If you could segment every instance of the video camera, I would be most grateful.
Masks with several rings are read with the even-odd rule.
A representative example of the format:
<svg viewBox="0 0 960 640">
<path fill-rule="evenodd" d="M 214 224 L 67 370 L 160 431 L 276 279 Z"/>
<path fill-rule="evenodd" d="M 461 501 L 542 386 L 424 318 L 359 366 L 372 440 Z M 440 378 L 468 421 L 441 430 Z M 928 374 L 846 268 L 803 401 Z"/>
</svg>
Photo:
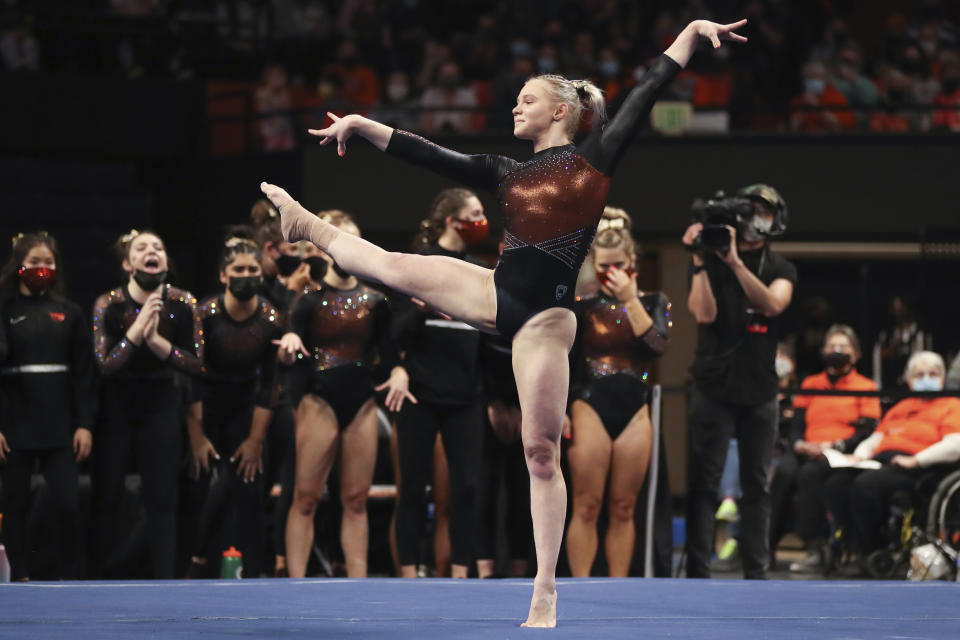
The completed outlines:
<svg viewBox="0 0 960 640">
<path fill-rule="evenodd" d="M 688 248 L 691 251 L 718 251 L 722 253 L 729 251 L 731 240 L 731 235 L 727 226 L 734 227 L 740 235 L 746 225 L 754 216 L 754 205 L 750 199 L 738 196 L 728 196 L 722 191 L 717 191 L 712 197 L 706 200 L 699 198 L 692 204 L 691 211 L 694 221 L 704 224 L 702 231 Z"/>
</svg>

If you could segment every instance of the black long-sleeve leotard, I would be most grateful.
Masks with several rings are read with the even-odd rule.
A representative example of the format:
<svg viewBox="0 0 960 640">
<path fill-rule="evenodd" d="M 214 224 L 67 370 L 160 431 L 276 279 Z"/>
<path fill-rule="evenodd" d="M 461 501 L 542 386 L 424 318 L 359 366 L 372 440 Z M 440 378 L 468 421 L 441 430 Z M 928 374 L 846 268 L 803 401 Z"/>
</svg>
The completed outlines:
<svg viewBox="0 0 960 640">
<path fill-rule="evenodd" d="M 265 299 L 261 298 L 256 311 L 248 318 L 242 321 L 235 321 L 226 311 L 223 294 L 207 298 L 200 304 L 199 313 L 205 345 L 203 387 L 204 393 L 228 394 L 242 390 L 252 391 L 252 397 L 235 396 L 235 402 L 251 402 L 259 407 L 272 408 L 276 399 L 275 373 L 277 348 L 271 341 L 280 339 L 283 334 L 280 315 L 276 308 Z"/>
<path fill-rule="evenodd" d="M 161 361 L 145 344 L 135 345 L 127 339 L 126 332 L 133 323 L 142 306 L 132 298 L 126 286 L 115 289 L 99 297 L 94 305 L 93 320 L 94 346 L 97 363 L 103 376 L 126 378 L 155 378 L 173 376 L 169 364 L 174 369 L 196 376 L 203 373 L 203 335 L 196 309 L 197 299 L 188 292 L 166 284 L 163 288 L 164 305 L 159 315 L 158 333 L 172 343 L 172 349 L 166 361 Z"/>
<path fill-rule="evenodd" d="M 79 426 L 92 430 L 96 403 L 94 361 L 84 314 L 77 305 L 67 300 L 47 295 L 24 296 L 18 294 L 6 300 L 0 313 L 0 324 L 9 338 L 9 351 L 0 364 L 0 429 L 13 449 L 42 449 L 71 446 L 73 433 Z"/>
<path fill-rule="evenodd" d="M 504 219 L 505 235 L 504 250 L 495 272 L 497 295 L 497 329 L 503 336 L 512 337 L 532 315 L 551 307 L 573 308 L 576 278 L 591 244 L 607 198 L 612 173 L 660 92 L 682 67 L 663 54 L 626 98 L 614 118 L 604 128 L 595 130 L 579 145 L 571 144 L 544 149 L 524 163 L 498 155 L 465 155 L 443 148 L 409 132 L 395 130 L 385 151 L 470 186 L 495 192 Z"/>
</svg>

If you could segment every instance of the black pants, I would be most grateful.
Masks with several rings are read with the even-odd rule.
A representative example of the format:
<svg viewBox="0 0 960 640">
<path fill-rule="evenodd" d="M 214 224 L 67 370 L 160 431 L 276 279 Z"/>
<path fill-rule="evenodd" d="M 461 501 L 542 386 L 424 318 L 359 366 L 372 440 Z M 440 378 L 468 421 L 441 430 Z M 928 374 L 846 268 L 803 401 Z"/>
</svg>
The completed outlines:
<svg viewBox="0 0 960 640">
<path fill-rule="evenodd" d="M 203 426 L 205 434 L 220 455 L 220 460 L 216 461 L 210 473 L 203 473 L 197 481 L 203 506 L 200 517 L 198 534 L 195 547 L 195 555 L 206 557 L 213 541 L 219 542 L 215 547 L 220 551 L 230 546 L 237 548 L 243 555 L 243 576 L 256 578 L 261 575 L 264 552 L 264 475 L 257 472 L 253 482 L 247 483 L 237 474 L 239 459 L 231 463 L 230 459 L 243 441 L 249 436 L 254 407 L 247 403 L 251 397 L 227 393 L 216 396 L 205 394 L 203 398 Z"/>
<path fill-rule="evenodd" d="M 293 409 L 287 401 L 276 406 L 268 432 L 269 450 L 269 461 L 268 470 L 271 480 L 270 484 L 280 484 L 281 492 L 273 508 L 273 550 L 275 555 L 286 556 L 285 535 L 287 517 L 292 503 L 295 478 L 295 461 L 296 457 L 294 431 L 295 431 Z"/>
<path fill-rule="evenodd" d="M 0 474 L 3 484 L 3 536 L 11 567 L 11 579 L 18 580 L 30 577 L 29 560 L 31 546 L 27 533 L 27 522 L 31 500 L 31 478 L 37 461 L 57 513 L 58 562 L 58 578 L 76 579 L 79 553 L 78 522 L 79 517 L 78 498 L 78 474 L 74 455 L 71 446 L 53 449 L 31 450 L 14 449 L 7 454 L 5 463 L 0 466 Z"/>
<path fill-rule="evenodd" d="M 397 512 L 396 527 L 399 557 L 402 565 L 414 565 L 418 563 L 419 542 L 424 524 L 426 487 L 431 478 L 434 445 L 438 431 L 441 436 L 450 472 L 451 496 L 450 518 L 451 562 L 458 565 L 469 565 L 474 555 L 473 543 L 476 533 L 476 519 L 479 466 L 482 454 L 484 424 L 481 404 L 446 406 L 431 404 L 421 401 L 420 404 L 405 403 L 397 419 L 398 446 L 402 485 Z"/>
<path fill-rule="evenodd" d="M 892 496 L 899 491 L 911 491 L 923 470 L 910 470 L 892 466 L 885 466 L 878 470 L 837 469 L 832 472 L 825 485 L 825 499 L 827 508 L 837 526 L 843 529 L 845 538 L 852 551 L 868 554 L 884 546 L 885 523 L 888 517 Z"/>
<path fill-rule="evenodd" d="M 478 500 L 479 504 L 475 543 L 477 559 L 495 559 L 498 517 L 502 511 L 506 521 L 505 530 L 510 560 L 528 560 L 532 548 L 531 544 L 533 539 L 530 503 L 529 479 L 523 447 L 519 437 L 515 442 L 505 443 L 499 439 L 493 429 L 485 421 L 484 426 L 484 451 Z M 506 502 L 501 509 L 499 498 L 503 494 Z M 501 486 L 506 487 L 501 495 Z"/>
<path fill-rule="evenodd" d="M 771 486 L 771 498 L 772 506 L 770 548 L 775 551 L 782 537 L 792 529 L 806 542 L 826 538 L 829 532 L 826 516 L 826 507 L 824 501 L 824 484 L 831 474 L 831 468 L 824 458 L 799 457 L 792 451 L 786 451 L 775 470 Z"/>
<path fill-rule="evenodd" d="M 146 528 L 153 569 L 152 577 L 156 579 L 172 579 L 175 571 L 176 517 L 182 454 L 182 431 L 183 413 L 181 391 L 170 381 L 160 379 L 137 384 L 109 383 L 105 385 L 93 456 L 93 477 L 94 507 L 92 543 L 95 576 L 109 573 L 110 555 L 117 545 L 118 513 L 124 490 L 124 481 L 130 453 L 134 450 L 141 479 L 141 499 L 146 512 Z"/>
<path fill-rule="evenodd" d="M 687 513 L 687 577 L 708 577 L 714 537 L 714 516 L 717 505 L 717 494 L 730 438 L 737 437 L 740 462 L 740 477 L 743 495 L 739 503 L 741 518 L 740 548 L 745 578 L 764 579 L 769 563 L 769 544 L 770 504 L 769 475 L 778 420 L 778 404 L 775 397 L 760 405 L 742 406 L 719 402 L 704 395 L 694 383 L 691 388 L 689 411 L 689 424 L 692 454 Z"/>
</svg>

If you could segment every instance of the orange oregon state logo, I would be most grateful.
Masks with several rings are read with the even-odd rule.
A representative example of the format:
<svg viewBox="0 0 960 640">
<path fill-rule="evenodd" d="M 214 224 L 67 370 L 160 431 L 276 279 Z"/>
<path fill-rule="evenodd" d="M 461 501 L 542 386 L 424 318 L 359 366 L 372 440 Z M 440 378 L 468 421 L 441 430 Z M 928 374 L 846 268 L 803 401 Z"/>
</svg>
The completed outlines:
<svg viewBox="0 0 960 640">
<path fill-rule="evenodd" d="M 50 312 L 49 315 L 54 321 L 59 323 L 65 321 L 65 314 L 61 312 Z"/>
</svg>

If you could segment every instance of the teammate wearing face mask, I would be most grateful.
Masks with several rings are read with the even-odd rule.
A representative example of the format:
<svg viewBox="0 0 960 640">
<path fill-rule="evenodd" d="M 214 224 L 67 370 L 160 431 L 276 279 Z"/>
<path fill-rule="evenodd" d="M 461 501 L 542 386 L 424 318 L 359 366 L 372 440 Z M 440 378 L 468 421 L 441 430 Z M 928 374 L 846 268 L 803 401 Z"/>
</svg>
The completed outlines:
<svg viewBox="0 0 960 640">
<path fill-rule="evenodd" d="M 771 486 L 772 509 L 770 547 L 774 552 L 781 539 L 789 531 L 796 502 L 794 528 L 805 544 L 807 554 L 803 561 L 791 564 L 791 570 L 799 572 L 818 571 L 822 566 L 822 551 L 829 533 L 823 495 L 824 485 L 830 474 L 830 468 L 822 454 L 826 448 L 849 454 L 873 432 L 881 415 L 879 399 L 875 397 L 801 395 L 794 397 L 794 414 L 790 431 L 790 448 L 785 452 L 776 468 Z M 873 381 L 858 373 L 855 366 L 861 355 L 859 341 L 851 326 L 834 325 L 826 331 L 822 352 L 825 370 L 802 381 L 803 390 L 877 391 Z"/>
<path fill-rule="evenodd" d="M 465 579 L 474 556 L 479 476 L 484 429 L 478 364 L 480 336 L 476 329 L 438 314 L 419 302 L 405 296 L 399 296 L 391 322 L 391 332 L 404 356 L 400 365 L 409 376 L 410 391 L 419 403 L 405 403 L 397 418 L 399 473 L 402 479 L 396 519 L 396 533 L 401 572 L 404 577 L 416 577 L 421 536 L 425 514 L 425 491 L 430 479 L 435 440 L 440 433 L 449 469 L 449 478 L 439 478 L 439 484 L 450 486 L 450 526 L 451 576 Z M 424 255 L 438 255 L 483 264 L 467 256 L 468 247 L 482 242 L 487 237 L 488 225 L 482 205 L 474 193 L 461 187 L 441 191 L 432 202 L 429 217 L 423 221 L 414 242 L 415 250 Z"/>
<path fill-rule="evenodd" d="M 681 241 L 692 250 L 691 285 L 687 306 L 698 325 L 698 343 L 693 366 L 688 420 L 692 445 L 692 476 L 688 502 L 687 525 L 688 577 L 709 577 L 717 494 L 730 438 L 737 438 L 742 492 L 740 547 L 745 578 L 765 578 L 769 560 L 770 476 L 773 446 L 779 420 L 778 389 L 775 360 L 780 325 L 777 318 L 789 307 L 797 277 L 796 267 L 767 247 L 767 237 L 784 232 L 786 224 L 786 205 L 777 191 L 768 185 L 751 185 L 740 190 L 739 195 L 752 201 L 752 217 L 738 221 L 738 229 L 728 225 L 730 244 L 727 252 L 692 249 L 704 228 L 696 222 L 687 229 Z"/>
<path fill-rule="evenodd" d="M 3 532 L 14 580 L 29 580 L 30 547 L 26 527 L 31 498 L 30 482 L 34 467 L 38 463 L 57 511 L 57 539 L 56 578 L 76 579 L 79 545 L 77 464 L 90 454 L 92 443 L 91 431 L 95 408 L 95 386 L 93 356 L 83 311 L 63 296 L 62 264 L 55 239 L 45 233 L 18 234 L 10 259 L 0 272 L 0 335 L 6 334 L 8 351 L 0 359 L 0 470 L 4 506 Z"/>
<path fill-rule="evenodd" d="M 629 215 L 621 209 L 607 206 L 604 211 L 590 255 L 600 290 L 577 299 L 578 333 L 572 355 L 571 421 L 565 435 L 573 442 L 568 452 L 573 490 L 573 512 L 567 535 L 567 551 L 572 574 L 577 578 L 590 576 L 598 546 L 597 521 L 606 494 L 609 504 L 609 523 L 604 544 L 609 573 L 613 577 L 627 577 L 633 557 L 635 536 L 634 507 L 646 478 L 652 443 L 647 380 L 650 363 L 664 353 L 669 343 L 671 305 L 663 293 L 640 293 L 634 270 L 636 256 Z M 663 484 L 661 504 L 668 510 L 663 522 L 669 523 L 669 485 Z M 669 576 L 669 560 L 664 571 Z"/>
<path fill-rule="evenodd" d="M 335 459 L 340 458 L 340 498 L 343 508 L 341 539 L 348 577 L 366 577 L 369 527 L 366 506 L 376 461 L 377 419 L 374 391 L 387 390 L 386 405 L 396 411 L 409 395 L 406 372 L 395 366 L 398 357 L 389 335 L 389 310 L 385 296 L 348 274 L 345 279 L 335 265 L 325 275 L 322 288 L 299 297 L 291 313 L 290 331 L 282 337 L 278 357 L 283 364 L 295 365 L 289 379 L 291 399 L 296 407 L 296 475 L 292 506 L 287 517 L 286 540 L 287 564 L 290 577 L 304 577 L 314 536 L 314 517 Z M 345 233 L 359 237 L 359 230 L 349 215 L 337 210 L 320 214 L 322 219 Z M 392 373 L 387 381 L 375 388 L 373 366 L 377 355 L 381 369 Z"/>
<path fill-rule="evenodd" d="M 168 260 L 163 241 L 155 233 L 131 231 L 119 240 L 116 247 L 129 280 L 123 285 L 98 297 L 93 312 L 94 355 L 103 377 L 98 445 L 94 462 L 94 575 L 109 571 L 109 554 L 116 548 L 117 514 L 124 487 L 128 456 L 134 449 L 142 481 L 141 497 L 147 513 L 147 536 L 155 579 L 174 578 L 178 476 L 182 447 L 180 426 L 183 413 L 183 392 L 178 373 L 194 377 L 202 374 L 203 335 L 196 309 L 196 298 L 190 293 L 166 283 Z"/>
<path fill-rule="evenodd" d="M 276 399 L 274 376 L 276 365 L 276 348 L 273 343 L 282 336 L 281 320 L 276 308 L 257 294 L 262 285 L 261 255 L 257 244 L 247 238 L 231 237 L 226 242 L 221 260 L 220 280 L 226 285 L 224 293 L 205 299 L 199 308 L 205 342 L 205 369 L 201 389 L 202 426 L 189 422 L 194 474 L 207 494 L 200 520 L 200 528 L 190 569 L 191 577 L 214 577 L 206 567 L 211 538 L 223 525 L 222 548 L 233 546 L 243 553 L 245 576 L 260 576 L 263 553 L 264 442 Z M 210 476 L 215 468 L 218 473 L 215 481 Z"/>
<path fill-rule="evenodd" d="M 842 531 L 851 550 L 863 558 L 883 545 L 883 523 L 888 516 L 892 496 L 899 491 L 911 491 L 923 470 L 935 465 L 960 461 L 960 399 L 953 397 L 911 397 L 901 401 L 888 410 L 873 434 L 861 443 L 848 458 L 854 463 L 869 459 L 880 461 L 883 465 L 880 469 L 863 471 L 845 468 L 835 470 L 825 486 L 827 508 Z M 942 391 L 946 366 L 941 356 L 928 350 L 913 354 L 908 362 L 905 376 L 914 392 Z"/>
</svg>

